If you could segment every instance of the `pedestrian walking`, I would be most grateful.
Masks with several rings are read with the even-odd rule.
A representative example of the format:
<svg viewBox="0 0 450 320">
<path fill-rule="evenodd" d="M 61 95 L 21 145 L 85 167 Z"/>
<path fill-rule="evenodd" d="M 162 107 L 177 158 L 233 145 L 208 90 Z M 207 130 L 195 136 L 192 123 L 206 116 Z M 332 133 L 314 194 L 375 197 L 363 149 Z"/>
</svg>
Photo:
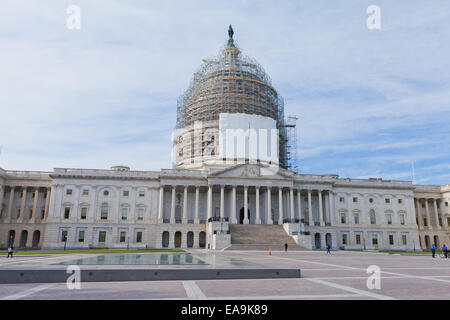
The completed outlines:
<svg viewBox="0 0 450 320">
<path fill-rule="evenodd" d="M 432 244 L 430 248 L 432 253 L 432 258 L 436 258 L 435 257 L 436 248 L 434 244 Z"/>
<path fill-rule="evenodd" d="M 442 253 L 443 253 L 445 258 L 448 258 L 448 249 L 445 244 L 444 244 L 442 248 Z"/>
<path fill-rule="evenodd" d="M 331 256 L 331 249 L 330 245 L 327 245 L 326 248 L 326 254 L 330 254 Z"/>
<path fill-rule="evenodd" d="M 11 257 L 12 259 L 13 257 L 13 250 L 14 250 L 13 246 L 10 246 L 8 249 L 8 253 L 7 258 Z"/>
<path fill-rule="evenodd" d="M 288 244 L 286 243 L 284 244 L 285 250 L 286 253 L 288 249 Z"/>
</svg>

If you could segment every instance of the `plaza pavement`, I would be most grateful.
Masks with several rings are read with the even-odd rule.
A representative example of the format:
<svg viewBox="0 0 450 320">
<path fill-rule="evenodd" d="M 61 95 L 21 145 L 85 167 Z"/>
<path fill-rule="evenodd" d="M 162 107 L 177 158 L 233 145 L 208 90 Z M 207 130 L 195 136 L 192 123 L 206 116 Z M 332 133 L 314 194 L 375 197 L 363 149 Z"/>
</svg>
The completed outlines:
<svg viewBox="0 0 450 320">
<path fill-rule="evenodd" d="M 228 299 L 232 300 L 249 299 L 281 299 L 285 300 L 302 299 L 350 299 L 354 300 L 367 299 L 424 299 L 429 300 L 450 299 L 450 259 L 432 258 L 428 255 L 420 256 L 392 255 L 387 254 L 338 251 L 329 256 L 323 252 L 311 251 L 273 252 L 269 256 L 267 252 L 257 251 L 224 251 L 216 252 L 201 250 L 189 250 L 192 254 L 214 263 L 207 267 L 218 267 L 224 264 L 238 268 L 248 268 L 257 266 L 269 268 L 300 268 L 302 277 L 298 279 L 218 280 L 173 281 L 95 282 L 81 283 L 81 290 L 69 290 L 65 283 L 39 284 L 0 284 L 0 299 L 166 299 Z M 36 268 L 52 266 L 59 269 L 55 262 L 74 259 L 74 255 L 54 255 L 56 256 L 22 257 L 17 256 L 13 259 L 0 258 L 0 269 L 23 268 Z M 367 289 L 367 266 L 377 265 L 381 271 L 381 289 Z M 86 254 L 75 257 L 92 256 Z M 139 266 L 139 268 L 149 268 L 149 266 Z"/>
</svg>

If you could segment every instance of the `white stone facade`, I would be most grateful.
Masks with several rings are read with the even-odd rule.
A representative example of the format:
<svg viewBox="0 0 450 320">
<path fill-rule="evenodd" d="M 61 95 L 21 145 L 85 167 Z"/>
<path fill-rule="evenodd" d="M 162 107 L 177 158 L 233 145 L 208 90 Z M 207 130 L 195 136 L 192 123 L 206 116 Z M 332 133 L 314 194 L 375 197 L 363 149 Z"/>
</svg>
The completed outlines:
<svg viewBox="0 0 450 320">
<path fill-rule="evenodd" d="M 328 242 L 333 248 L 404 250 L 425 248 L 438 237 L 440 245 L 450 240 L 448 228 L 450 185 L 439 187 L 415 186 L 410 182 L 377 180 L 341 179 L 333 175 L 300 175 L 259 164 L 242 164 L 223 169 L 195 170 L 174 169 L 156 172 L 136 171 L 70 169 L 55 169 L 52 173 L 36 172 L 18 172 L 1 170 L 0 191 L 0 246 L 6 247 L 13 231 L 15 247 L 72 248 L 108 247 L 113 248 L 167 248 L 182 247 L 221 249 L 229 245 L 230 237 L 228 223 L 271 224 L 283 224 L 286 231 L 301 245 L 311 249 L 324 249 Z M 423 228 L 420 223 L 427 214 L 424 199 L 428 199 L 428 217 Z M 417 211 L 417 203 L 424 203 L 424 207 Z M 436 227 L 436 216 L 440 223 Z"/>
</svg>

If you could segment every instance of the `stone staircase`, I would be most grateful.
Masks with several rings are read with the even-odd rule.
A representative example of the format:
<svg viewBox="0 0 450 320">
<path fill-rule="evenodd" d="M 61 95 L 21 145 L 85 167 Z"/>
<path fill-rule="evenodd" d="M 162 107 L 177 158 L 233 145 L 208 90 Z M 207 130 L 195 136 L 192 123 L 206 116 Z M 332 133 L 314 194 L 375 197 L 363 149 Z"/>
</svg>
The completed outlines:
<svg viewBox="0 0 450 320">
<path fill-rule="evenodd" d="M 284 251 L 284 244 L 288 243 L 288 250 L 308 250 L 297 245 L 294 239 L 286 233 L 282 225 L 254 225 L 234 224 L 230 224 L 229 228 L 231 236 L 231 246 L 225 250 L 261 250 L 268 251 L 269 249 L 272 251 Z"/>
</svg>

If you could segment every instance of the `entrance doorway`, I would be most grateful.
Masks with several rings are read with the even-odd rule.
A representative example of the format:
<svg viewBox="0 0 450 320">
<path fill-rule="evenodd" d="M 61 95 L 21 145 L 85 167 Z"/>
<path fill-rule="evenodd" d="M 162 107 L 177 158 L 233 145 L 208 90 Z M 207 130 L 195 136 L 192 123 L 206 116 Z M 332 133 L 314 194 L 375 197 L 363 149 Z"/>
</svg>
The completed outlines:
<svg viewBox="0 0 450 320">
<path fill-rule="evenodd" d="M 175 248 L 180 248 L 181 246 L 181 239 L 182 235 L 181 232 L 177 231 L 175 234 Z"/>
<path fill-rule="evenodd" d="M 315 249 L 321 249 L 321 237 L 320 233 L 316 233 L 315 236 Z"/>
<path fill-rule="evenodd" d="M 244 216 L 245 218 L 244 211 L 245 211 L 244 206 L 242 209 L 241 207 L 240 214 L 240 218 L 239 223 L 242 224 L 244 223 Z M 248 214 L 247 214 L 249 222 L 250 222 L 250 211 L 248 208 L 247 211 Z"/>
<path fill-rule="evenodd" d="M 332 245 L 332 235 L 329 233 L 327 233 L 326 236 L 326 245 L 330 247 L 331 249 Z"/>
<path fill-rule="evenodd" d="M 37 230 L 33 232 L 32 246 L 33 248 L 37 248 L 39 246 L 40 238 L 40 232 L 41 231 Z"/>
</svg>

